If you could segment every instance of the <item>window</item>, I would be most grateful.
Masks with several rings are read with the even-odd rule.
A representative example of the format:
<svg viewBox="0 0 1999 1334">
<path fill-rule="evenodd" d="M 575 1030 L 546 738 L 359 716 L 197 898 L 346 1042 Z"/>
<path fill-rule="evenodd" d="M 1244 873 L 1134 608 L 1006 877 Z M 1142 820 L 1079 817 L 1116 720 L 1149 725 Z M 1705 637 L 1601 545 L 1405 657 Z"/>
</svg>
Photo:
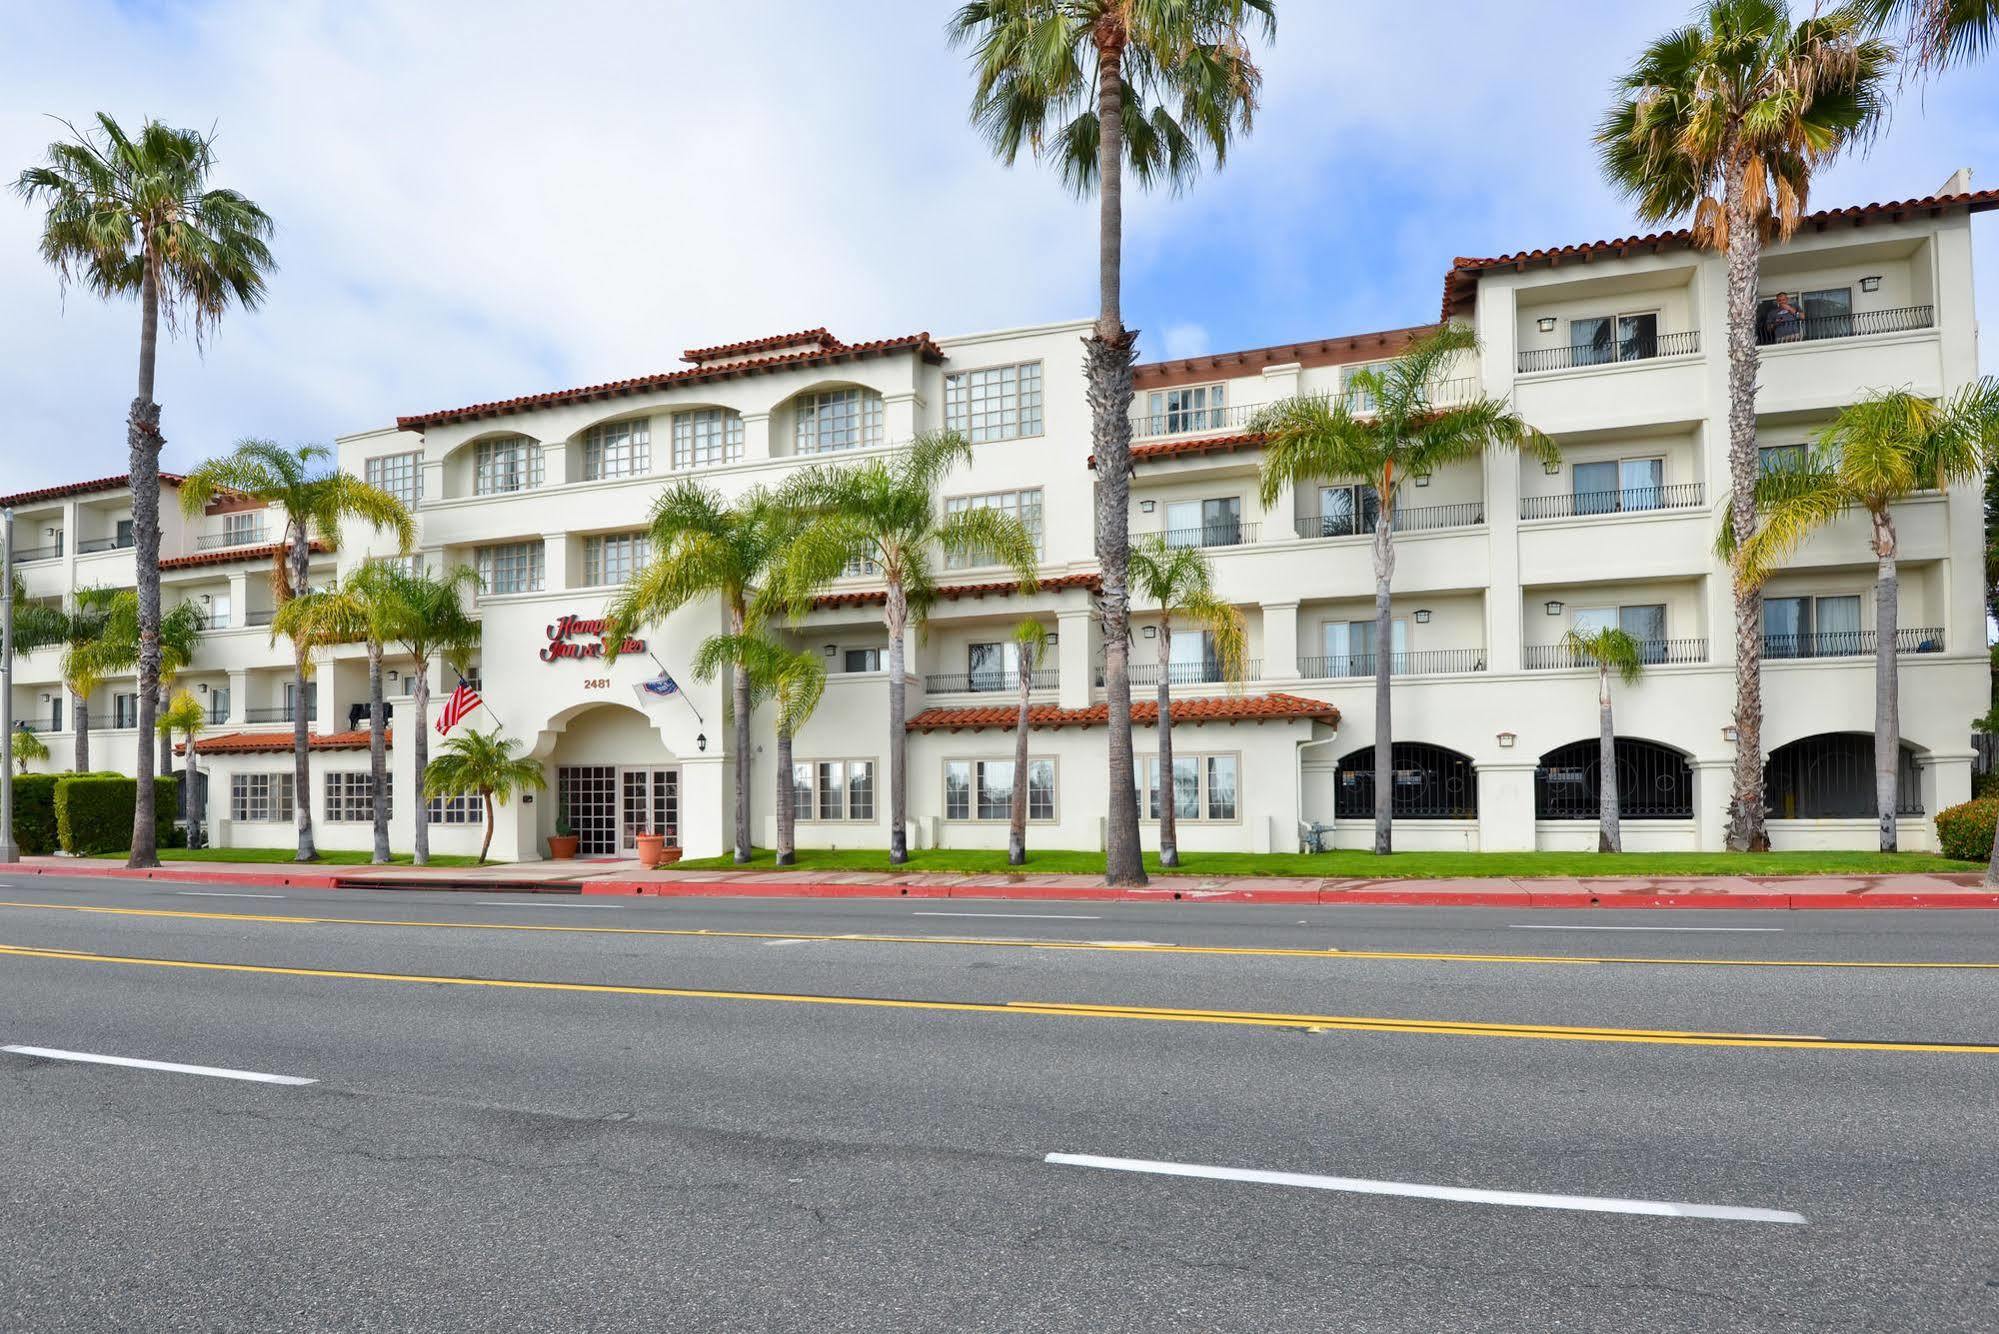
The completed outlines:
<svg viewBox="0 0 1999 1334">
<path fill-rule="evenodd" d="M 233 622 L 233 602 L 230 593 L 212 595 L 203 616 L 204 624 L 211 628 L 228 628 Z"/>
<path fill-rule="evenodd" d="M 1659 311 L 1577 318 L 1570 321 L 1571 358 L 1574 365 L 1583 366 L 1650 358 L 1658 355 Z"/>
<path fill-rule="evenodd" d="M 1350 536 L 1371 533 L 1380 508 L 1378 494 L 1374 487 L 1364 484 L 1320 487 L 1319 492 L 1319 513 L 1315 532 L 1308 523 L 1306 535 L 1325 537 Z"/>
<path fill-rule="evenodd" d="M 1767 344 L 1850 336 L 1854 331 L 1851 287 L 1802 291 L 1792 290 L 1778 292 L 1758 301 L 1756 328 L 1757 342 Z"/>
<path fill-rule="evenodd" d="M 372 774 L 365 771 L 335 771 L 324 774 L 324 819 L 330 823 L 358 823 L 373 821 L 374 811 Z M 392 817 L 393 795 L 393 774 L 387 774 L 384 786 L 384 813 Z"/>
<path fill-rule="evenodd" d="M 1018 520 L 1031 536 L 1037 556 L 1044 552 L 1043 505 L 1043 491 L 1037 488 L 1029 490 L 1006 491 L 950 498 L 944 503 L 947 516 L 974 509 L 993 508 Z M 945 565 L 951 569 L 960 569 L 995 563 L 991 552 L 974 551 L 959 553 L 947 553 Z"/>
<path fill-rule="evenodd" d="M 794 818 L 803 821 L 873 821 L 875 817 L 875 764 L 873 760 L 850 760 L 795 761 L 792 767 L 792 797 Z"/>
<path fill-rule="evenodd" d="M 1469 756 L 1445 748 L 1422 743 L 1395 742 L 1392 746 L 1393 786 L 1391 792 L 1391 818 L 1471 819 L 1477 816 L 1477 788 L 1475 768 Z M 1372 817 L 1376 798 L 1374 749 L 1371 745 L 1350 752 L 1340 760 L 1335 777 L 1335 818 L 1358 819 Z"/>
<path fill-rule="evenodd" d="M 673 468 L 678 469 L 701 468 L 742 461 L 744 455 L 744 423 L 739 413 L 725 409 L 708 409 L 675 413 L 672 419 Z"/>
<path fill-rule="evenodd" d="M 407 506 L 414 506 L 422 497 L 422 471 L 420 454 L 412 452 L 366 459 L 364 466 L 364 481 L 385 491 Z"/>
<path fill-rule="evenodd" d="M 1574 512 L 1579 515 L 1658 509 L 1663 501 L 1664 459 L 1660 457 L 1638 458 L 1575 463 L 1571 469 Z"/>
<path fill-rule="evenodd" d="M 1616 607 L 1585 608 L 1574 610 L 1571 623 L 1574 629 L 1585 634 L 1605 628 L 1618 628 L 1640 644 L 1643 662 L 1667 662 L 1666 608 L 1664 604 L 1636 604 Z M 1589 665 L 1578 661 L 1575 665 Z"/>
<path fill-rule="evenodd" d="M 63 732 L 63 699 L 61 695 L 52 693 L 49 716 L 50 720 L 50 732 Z"/>
<path fill-rule="evenodd" d="M 1759 447 L 1759 471 L 1763 476 L 1782 471 L 1795 471 L 1805 467 L 1809 460 L 1809 447 L 1802 443 Z"/>
<path fill-rule="evenodd" d="M 475 447 L 475 494 L 498 494 L 516 492 L 541 486 L 543 479 L 543 456 L 540 444 L 523 436 L 510 436 L 480 441 Z"/>
<path fill-rule="evenodd" d="M 848 560 L 842 570 L 840 578 L 857 578 L 878 576 L 880 572 L 879 564 L 872 558 L 856 556 Z"/>
<path fill-rule="evenodd" d="M 1169 684 L 1212 683 L 1222 680 L 1222 665 L 1216 652 L 1212 632 L 1207 630 L 1182 630 L 1172 634 L 1169 646 Z"/>
<path fill-rule="evenodd" d="M 117 729 L 135 728 L 138 724 L 137 693 L 115 693 L 113 697 L 113 727 Z"/>
<path fill-rule="evenodd" d="M 231 775 L 231 820 L 237 822 L 282 822 L 293 819 L 293 775 L 289 773 L 251 773 Z"/>
<path fill-rule="evenodd" d="M 1313 674 L 1329 677 L 1373 675 L 1375 667 L 1376 622 L 1370 620 L 1326 621 L 1322 627 L 1324 658 L 1323 670 Z M 1390 620 L 1391 646 L 1390 672 L 1397 671 L 1407 652 L 1408 622 L 1403 617 Z"/>
<path fill-rule="evenodd" d="M 811 454 L 874 447 L 883 444 L 884 423 L 882 398 L 874 392 L 860 389 L 846 389 L 807 395 L 799 398 L 795 412 L 795 441 L 797 454 Z"/>
<path fill-rule="evenodd" d="M 282 721 L 295 721 L 298 695 L 296 682 L 285 682 L 283 688 Z M 317 690 L 308 690 L 306 697 L 306 717 L 308 721 L 316 721 Z"/>
<path fill-rule="evenodd" d="M 1862 625 L 1862 597 L 1854 595 L 1766 597 L 1764 601 L 1764 654 L 1771 658 L 1794 658 L 1848 656 L 1869 652 L 1873 646 Z"/>
<path fill-rule="evenodd" d="M 1165 507 L 1166 519 L 1165 543 L 1169 546 L 1180 547 L 1237 545 L 1243 541 L 1240 497 L 1231 496 L 1198 500 L 1169 502 Z"/>
<path fill-rule="evenodd" d="M 116 548 L 128 548 L 133 546 L 135 541 L 135 521 L 129 517 L 117 520 L 115 527 L 115 537 L 114 544 Z"/>
<path fill-rule="evenodd" d="M 231 705 L 231 693 L 229 687 L 215 687 L 210 691 L 208 716 L 210 724 L 223 724 L 229 720 Z"/>
<path fill-rule="evenodd" d="M 538 541 L 481 547 L 476 550 L 476 570 L 484 591 L 490 595 L 542 591 L 544 581 L 544 544 Z"/>
<path fill-rule="evenodd" d="M 1006 821 L 1011 819 L 1014 761 L 1010 760 L 952 760 L 945 762 L 945 819 L 952 820 Z M 1055 761 L 1051 758 L 1030 758 L 1028 762 L 1028 820 L 1033 821 L 1053 821 L 1055 817 Z"/>
<path fill-rule="evenodd" d="M 602 480 L 641 475 L 650 471 L 650 420 L 645 417 L 599 425 L 590 429 L 586 435 L 584 449 L 584 476 L 586 480 Z"/>
<path fill-rule="evenodd" d="M 483 812 L 480 798 L 476 792 L 434 796 L 429 799 L 426 809 L 428 823 L 435 825 L 471 825 L 483 822 Z"/>
<path fill-rule="evenodd" d="M 414 578 L 421 576 L 425 570 L 424 556 L 420 553 L 405 555 L 375 556 L 369 559 L 387 568 L 395 570 L 407 577 Z"/>
<path fill-rule="evenodd" d="M 879 648 L 849 648 L 844 651 L 844 671 L 849 673 L 864 672 L 876 672 L 884 670 L 884 651 Z"/>
<path fill-rule="evenodd" d="M 998 691 L 1018 686 L 1020 644 L 1009 641 L 974 643 L 968 645 L 968 688 L 975 691 Z"/>
<path fill-rule="evenodd" d="M 1146 432 L 1150 434 L 1169 434 L 1214 429 L 1224 423 L 1225 394 L 1224 385 L 1215 384 L 1155 391 L 1148 394 Z"/>
<path fill-rule="evenodd" d="M 964 434 L 973 443 L 1013 439 L 1042 433 L 1041 364 L 1034 362 L 949 374 L 945 378 L 945 422 L 948 429 Z"/>
<path fill-rule="evenodd" d="M 588 586 L 615 585 L 627 583 L 650 561 L 649 538 L 642 532 L 586 537 L 584 545 L 584 583 Z"/>
<path fill-rule="evenodd" d="M 1238 758 L 1232 754 L 1207 755 L 1175 753 L 1171 787 L 1174 814 L 1177 821 L 1232 821 L 1238 818 L 1239 803 Z M 1158 821 L 1161 809 L 1160 768 L 1158 755 L 1138 757 L 1136 767 L 1144 818 Z"/>
<path fill-rule="evenodd" d="M 1650 741 L 1617 736 L 1613 743 L 1620 817 L 1632 820 L 1692 819 L 1693 812 L 1692 772 L 1686 755 Z M 1600 814 L 1601 738 L 1589 738 L 1543 754 L 1535 772 L 1536 819 L 1598 819 Z"/>
<path fill-rule="evenodd" d="M 225 546 L 238 546 L 263 541 L 265 533 L 263 513 L 257 511 L 238 511 L 223 515 L 223 542 Z"/>
</svg>

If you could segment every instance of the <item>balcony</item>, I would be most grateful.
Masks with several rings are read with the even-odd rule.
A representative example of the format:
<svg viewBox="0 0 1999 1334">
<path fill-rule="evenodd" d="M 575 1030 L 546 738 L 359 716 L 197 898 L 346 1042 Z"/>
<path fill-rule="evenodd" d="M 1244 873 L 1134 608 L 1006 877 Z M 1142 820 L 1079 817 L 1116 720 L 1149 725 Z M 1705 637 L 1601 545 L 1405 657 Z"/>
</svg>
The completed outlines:
<svg viewBox="0 0 1999 1334">
<path fill-rule="evenodd" d="M 1195 547 L 1200 548 L 1230 547 L 1255 543 L 1259 538 L 1260 524 L 1232 520 L 1215 522 L 1192 528 L 1163 530 L 1159 535 L 1169 548 Z"/>
<path fill-rule="evenodd" d="M 245 722 L 251 724 L 291 723 L 295 721 L 295 711 L 293 705 L 287 704 L 271 707 L 249 708 L 245 710 Z M 317 722 L 316 701 L 309 701 L 306 710 L 306 722 Z"/>
<path fill-rule="evenodd" d="M 269 543 L 268 531 L 262 524 L 253 528 L 229 530 L 218 534 L 207 534 L 199 536 L 196 543 L 197 550 L 214 550 Z"/>
<path fill-rule="evenodd" d="M 1758 327 L 1756 342 L 1764 346 L 1918 331 L 1934 327 L 1934 308 L 1931 304 L 1834 315 L 1803 317 L 1781 327 L 1767 321 L 1769 327 Z"/>
<path fill-rule="evenodd" d="M 985 693 L 1018 692 L 1021 682 L 1019 672 L 991 671 L 978 671 L 963 673 L 930 674 L 923 677 L 927 693 Z M 1055 689 L 1059 683 L 1058 668 L 1046 667 L 1032 671 L 1028 687 L 1032 690 Z"/>
<path fill-rule="evenodd" d="M 1393 515 L 1392 532 L 1406 532 L 1476 526 L 1485 523 L 1484 501 L 1478 500 L 1438 506 L 1398 508 Z M 1370 535 L 1374 530 L 1377 515 L 1359 514 L 1308 516 L 1296 520 L 1294 526 L 1298 537 L 1309 539 Z"/>
<path fill-rule="evenodd" d="M 1133 436 L 1138 438 L 1165 437 L 1246 430 L 1258 413 L 1271 405 L 1267 403 L 1247 403 L 1208 408 L 1180 409 L 1154 414 L 1135 412 L 1132 417 Z M 1480 382 L 1474 376 L 1437 381 L 1429 391 L 1428 400 L 1433 407 L 1451 406 L 1477 396 Z M 1340 394 L 1352 414 L 1365 415 L 1377 410 L 1372 396 L 1350 388 Z M 1307 396 L 1322 402 L 1329 402 L 1335 395 L 1321 394 Z"/>
<path fill-rule="evenodd" d="M 1704 482 L 1693 482 L 1660 486 L 1528 497 L 1523 498 L 1520 517 L 1524 520 L 1553 518 L 1590 517 L 1611 514 L 1697 508 L 1704 504 Z"/>
<path fill-rule="evenodd" d="M 64 730 L 61 725 L 48 719 L 15 719 L 14 724 L 15 730 L 42 735 L 59 733 Z"/>
<path fill-rule="evenodd" d="M 1482 648 L 1394 652 L 1389 655 L 1390 676 L 1426 675 L 1485 671 L 1487 652 Z M 1375 675 L 1376 659 L 1372 653 L 1300 658 L 1300 675 L 1309 679 L 1371 678 Z"/>
<path fill-rule="evenodd" d="M 1170 686 L 1202 684 L 1222 684 L 1226 680 L 1220 662 L 1205 661 L 1164 664 L 1166 684 Z M 1155 661 L 1144 663 L 1133 662 L 1128 669 L 1132 686 L 1156 687 L 1160 684 L 1162 665 Z M 1262 664 L 1260 659 L 1245 660 L 1242 682 L 1255 681 L 1262 679 Z M 1096 679 L 1097 686 L 1102 687 L 1104 683 L 1101 668 Z"/>
<path fill-rule="evenodd" d="M 1706 638 L 1639 640 L 1640 660 L 1646 666 L 1705 663 L 1708 659 Z M 1523 646 L 1523 667 L 1529 670 L 1595 668 L 1595 661 L 1560 642 L 1551 644 L 1529 644 Z"/>
<path fill-rule="evenodd" d="M 275 610 L 245 610 L 242 623 L 246 627 L 268 627 L 274 622 Z"/>
<path fill-rule="evenodd" d="M 1875 630 L 1852 630 L 1803 634 L 1765 634 L 1763 641 L 1763 653 L 1766 660 L 1785 660 L 1868 656 L 1874 654 L 1879 640 Z M 1904 627 L 1896 630 L 1896 654 L 1943 652 L 1945 647 L 1944 629 L 1940 627 Z"/>
<path fill-rule="evenodd" d="M 12 554 L 13 560 L 16 564 L 59 558 L 64 554 L 64 544 L 59 535 L 53 543 L 37 547 L 16 547 Z"/>
<path fill-rule="evenodd" d="M 1609 343 L 1593 343 L 1521 351 L 1517 356 L 1516 369 L 1520 374 L 1606 366 L 1696 354 L 1700 349 L 1698 330 L 1640 336 Z"/>
<path fill-rule="evenodd" d="M 77 547 L 78 554 L 99 553 L 131 548 L 134 544 L 134 538 L 129 534 L 107 538 L 89 539 L 79 543 Z"/>
</svg>

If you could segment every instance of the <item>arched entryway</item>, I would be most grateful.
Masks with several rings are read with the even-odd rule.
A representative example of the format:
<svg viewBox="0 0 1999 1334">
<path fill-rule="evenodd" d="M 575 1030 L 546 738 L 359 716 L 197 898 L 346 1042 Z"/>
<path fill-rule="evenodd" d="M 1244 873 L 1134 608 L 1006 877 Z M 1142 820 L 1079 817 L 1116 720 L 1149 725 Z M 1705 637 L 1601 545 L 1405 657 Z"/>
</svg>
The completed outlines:
<svg viewBox="0 0 1999 1334">
<path fill-rule="evenodd" d="M 616 857 L 633 855 L 637 833 L 661 833 L 669 847 L 680 846 L 681 772 L 678 758 L 663 743 L 651 716 L 628 706 L 605 703 L 585 705 L 556 717 L 541 735 L 549 743 L 536 749 L 549 774 L 554 802 L 546 826 L 552 833 L 556 812 L 566 814 L 584 856 Z"/>
<path fill-rule="evenodd" d="M 1693 775 L 1687 756 L 1671 747 L 1638 738 L 1617 737 L 1614 741 L 1619 815 L 1621 820 L 1688 820 L 1693 818 Z M 1596 820 L 1601 817 L 1600 790 L 1601 756 L 1600 738 L 1589 738 L 1558 747 L 1542 755 L 1535 772 L 1535 814 L 1537 820 Z"/>
<path fill-rule="evenodd" d="M 1765 763 L 1766 810 L 1770 819 L 1866 819 L 1878 816 L 1875 791 L 1873 735 L 1858 733 L 1830 733 L 1802 737 L 1770 752 Z M 1916 749 L 1904 742 L 1898 756 L 1896 815 L 1918 816 L 1924 813 Z"/>
<path fill-rule="evenodd" d="M 1477 815 L 1478 789 L 1475 766 L 1469 755 L 1428 743 L 1398 742 L 1393 744 L 1394 785 L 1390 808 L 1394 819 L 1474 819 Z M 1335 815 L 1341 819 L 1364 819 L 1373 817 L 1375 796 L 1374 748 L 1370 746 L 1350 752 L 1340 760 L 1335 780 Z"/>
</svg>

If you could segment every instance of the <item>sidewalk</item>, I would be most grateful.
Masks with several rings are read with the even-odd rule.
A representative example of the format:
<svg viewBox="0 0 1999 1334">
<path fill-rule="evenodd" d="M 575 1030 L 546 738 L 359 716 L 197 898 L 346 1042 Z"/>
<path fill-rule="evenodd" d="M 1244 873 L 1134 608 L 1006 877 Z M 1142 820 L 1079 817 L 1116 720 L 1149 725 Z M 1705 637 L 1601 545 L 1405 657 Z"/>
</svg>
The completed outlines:
<svg viewBox="0 0 1999 1334">
<path fill-rule="evenodd" d="M 674 897 L 918 898 L 1035 901 L 1234 903 L 1337 905 L 1481 906 L 1518 908 L 1999 908 L 1999 893 L 1983 890 L 1979 874 L 1924 873 L 1891 875 L 1487 878 L 1367 880 L 1327 878 L 1155 876 L 1146 889 L 1116 890 L 1089 876 L 911 873 L 642 870 L 635 861 L 524 862 L 473 868 L 437 868 L 174 862 L 151 871 L 130 871 L 108 860 L 34 857 L 0 870 L 0 875 L 94 876 L 219 884 L 256 884 L 315 889 L 466 889 L 475 891 Z"/>
</svg>

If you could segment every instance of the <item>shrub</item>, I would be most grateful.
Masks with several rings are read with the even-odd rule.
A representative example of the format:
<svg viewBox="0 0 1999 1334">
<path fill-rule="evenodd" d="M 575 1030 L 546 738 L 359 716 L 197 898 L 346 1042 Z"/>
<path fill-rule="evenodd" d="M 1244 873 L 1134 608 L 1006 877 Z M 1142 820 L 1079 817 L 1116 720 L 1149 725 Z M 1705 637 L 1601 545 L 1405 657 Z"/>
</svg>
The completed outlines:
<svg viewBox="0 0 1999 1334">
<path fill-rule="evenodd" d="M 1975 775 L 1973 785 L 1973 798 L 1999 797 L 1999 767 L 1985 773 Z"/>
<path fill-rule="evenodd" d="M 1981 798 L 1947 808 L 1939 812 L 1935 818 L 1940 850 L 1945 857 L 1984 863 L 1991 857 L 1995 833 L 1995 825 L 1999 823 L 1999 798 Z"/>
<path fill-rule="evenodd" d="M 57 825 L 55 807 L 55 789 L 61 774 L 33 774 L 15 777 L 13 784 L 13 833 L 19 852 L 24 855 L 49 855 L 57 847 Z"/>
<path fill-rule="evenodd" d="M 58 836 L 62 850 L 76 856 L 125 850 L 130 845 L 136 798 L 136 781 L 130 778 L 101 775 L 71 775 L 59 779 L 54 793 Z"/>
</svg>

